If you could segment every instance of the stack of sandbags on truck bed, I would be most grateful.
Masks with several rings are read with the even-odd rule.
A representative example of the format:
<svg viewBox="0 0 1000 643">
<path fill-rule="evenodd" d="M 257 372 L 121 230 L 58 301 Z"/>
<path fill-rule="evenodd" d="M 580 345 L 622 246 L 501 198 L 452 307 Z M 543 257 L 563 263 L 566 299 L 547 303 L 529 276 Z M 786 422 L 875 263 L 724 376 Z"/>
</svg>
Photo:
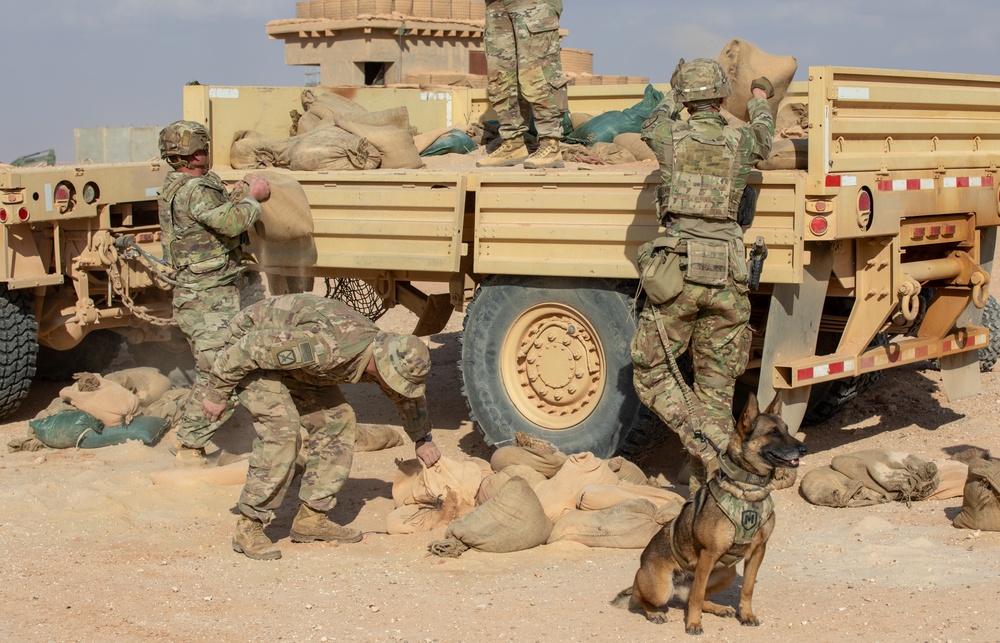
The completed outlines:
<svg viewBox="0 0 1000 643">
<path fill-rule="evenodd" d="M 594 547 L 643 548 L 660 528 L 679 513 L 684 500 L 679 495 L 652 485 L 638 467 L 622 458 L 600 459 L 589 453 L 566 455 L 544 440 L 517 433 L 514 445 L 497 449 L 490 461 L 492 471 L 483 478 L 477 497 L 478 507 L 469 514 L 450 523 L 443 540 L 432 542 L 429 549 L 434 555 L 454 557 L 471 548 L 492 552 L 509 552 L 558 541 L 572 541 Z"/>
</svg>

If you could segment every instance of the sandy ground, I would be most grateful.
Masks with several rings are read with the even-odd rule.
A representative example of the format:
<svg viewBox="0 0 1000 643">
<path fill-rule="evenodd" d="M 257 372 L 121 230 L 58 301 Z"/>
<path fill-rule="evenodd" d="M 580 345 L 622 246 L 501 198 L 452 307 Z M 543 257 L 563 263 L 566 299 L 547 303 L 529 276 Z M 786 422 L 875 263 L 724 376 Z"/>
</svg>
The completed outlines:
<svg viewBox="0 0 1000 643">
<path fill-rule="evenodd" d="M 629 585 L 638 563 L 639 550 L 592 549 L 578 545 L 550 545 L 504 556 L 470 551 L 455 560 L 433 557 L 425 549 L 444 531 L 392 537 L 384 532 L 398 460 L 413 458 L 412 445 L 356 455 L 352 474 L 332 518 L 364 530 L 364 540 L 356 545 L 293 544 L 287 535 L 296 504 L 288 500 L 266 532 L 282 547 L 282 560 L 257 562 L 234 553 L 230 545 L 239 486 L 154 486 L 150 474 L 172 468 L 168 436 L 154 448 L 135 443 L 101 449 L 0 453 L 0 639 L 23 641 L 215 640 L 388 641 L 567 641 L 640 640 L 683 637 L 683 610 L 672 610 L 669 623 L 654 626 L 641 616 L 607 605 L 619 590 Z M 847 509 L 816 508 L 801 498 L 797 486 L 775 493 L 778 523 L 759 576 L 754 605 L 762 623 L 757 629 L 706 614 L 705 641 L 844 641 L 1000 641 L 1000 621 L 992 612 L 1000 597 L 1000 534 L 955 529 L 950 522 L 962 506 L 959 499 Z M 833 456 L 869 448 L 892 448 L 930 459 L 945 458 L 957 448 L 972 444 L 999 453 L 1000 373 L 984 374 L 982 394 L 955 403 L 944 400 L 938 372 L 920 364 L 890 372 L 836 419 L 805 432 L 810 451 L 800 473 L 828 464 Z M 458 382 L 460 314 L 431 341 L 434 366 L 428 388 L 436 439 L 447 457 L 492 454 L 468 419 Z M 63 383 L 37 382 L 23 406 L 0 425 L 2 442 L 26 434 L 28 420 L 49 403 Z M 399 425 L 392 406 L 372 386 L 344 387 L 362 423 Z M 643 468 L 683 494 L 676 482 L 680 443 L 671 436 Z M 217 440 L 230 451 L 248 450 L 252 428 L 239 416 Z M 393 310 L 379 325 L 402 330 L 413 321 L 407 312 Z M 736 606 L 740 579 L 719 601 Z"/>
</svg>

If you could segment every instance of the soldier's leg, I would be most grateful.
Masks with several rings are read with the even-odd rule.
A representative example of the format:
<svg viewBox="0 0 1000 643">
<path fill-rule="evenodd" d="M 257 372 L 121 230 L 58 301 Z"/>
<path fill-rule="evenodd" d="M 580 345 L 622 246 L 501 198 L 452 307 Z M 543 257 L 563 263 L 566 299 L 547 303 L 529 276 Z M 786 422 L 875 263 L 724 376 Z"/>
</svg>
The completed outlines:
<svg viewBox="0 0 1000 643">
<path fill-rule="evenodd" d="M 512 11 L 517 57 L 516 61 L 517 83 L 521 95 L 531 107 L 535 127 L 540 143 L 545 139 L 557 141 L 563 137 L 562 122 L 564 113 L 568 110 L 567 91 L 567 80 L 562 71 L 561 56 L 561 38 L 559 32 L 558 14 L 549 3 L 536 3 L 529 7 Z"/>
<path fill-rule="evenodd" d="M 488 94 L 491 105 L 496 112 L 500 123 L 500 136 L 505 141 L 522 138 L 527 129 L 527 124 L 522 116 L 518 92 L 517 47 L 512 20 L 503 0 L 495 0 L 488 3 L 486 7 L 484 45 L 487 61 L 488 85 Z"/>
<path fill-rule="evenodd" d="M 270 520 L 276 507 L 280 504 L 287 487 L 294 474 L 296 460 L 301 445 L 300 430 L 300 418 L 292 396 L 278 374 L 259 372 L 249 377 L 239 396 L 240 401 L 254 418 L 254 427 L 258 436 L 254 443 L 248 466 L 247 478 L 238 503 L 238 508 L 243 515 L 264 522 Z"/>
<path fill-rule="evenodd" d="M 194 291 L 179 288 L 174 294 L 174 317 L 178 322 L 178 326 L 188 337 L 194 353 L 196 375 L 191 394 L 185 402 L 177 428 L 177 442 L 181 446 L 193 449 L 203 449 L 221 424 L 232 415 L 231 407 L 219 422 L 209 423 L 201 408 L 204 387 L 216 355 L 225 345 L 230 336 L 229 323 L 240 309 L 239 290 L 235 284 L 210 289 L 206 291 Z"/>
</svg>

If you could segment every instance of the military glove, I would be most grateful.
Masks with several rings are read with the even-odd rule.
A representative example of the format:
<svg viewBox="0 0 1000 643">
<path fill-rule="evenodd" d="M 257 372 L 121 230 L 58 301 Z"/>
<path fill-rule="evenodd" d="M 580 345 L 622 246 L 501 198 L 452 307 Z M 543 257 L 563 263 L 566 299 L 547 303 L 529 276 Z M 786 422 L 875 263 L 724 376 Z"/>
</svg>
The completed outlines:
<svg viewBox="0 0 1000 643">
<path fill-rule="evenodd" d="M 674 70 L 670 79 L 670 84 L 672 88 L 676 87 L 679 75 L 680 72 L 685 63 L 685 59 L 681 58 L 678 63 Z"/>
<path fill-rule="evenodd" d="M 751 86 L 751 90 L 756 89 L 760 89 L 765 92 L 766 98 L 771 99 L 774 95 L 774 89 L 773 85 L 769 79 L 762 76 L 752 81 Z"/>
</svg>

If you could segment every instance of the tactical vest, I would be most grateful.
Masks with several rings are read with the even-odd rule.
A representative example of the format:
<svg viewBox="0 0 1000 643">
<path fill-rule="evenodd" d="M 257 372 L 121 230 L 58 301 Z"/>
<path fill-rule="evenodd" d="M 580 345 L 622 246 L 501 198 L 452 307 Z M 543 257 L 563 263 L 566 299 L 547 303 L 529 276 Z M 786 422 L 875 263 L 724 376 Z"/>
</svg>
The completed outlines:
<svg viewBox="0 0 1000 643">
<path fill-rule="evenodd" d="M 709 121 L 691 121 L 672 127 L 673 166 L 669 193 L 664 195 L 664 207 L 667 212 L 691 215 L 709 219 L 735 221 L 741 194 L 734 190 L 734 183 L 741 170 L 741 164 L 737 154 L 738 140 L 733 140 L 730 130 L 720 123 Z"/>
<path fill-rule="evenodd" d="M 214 207 L 227 202 L 225 188 L 220 179 L 212 175 L 197 177 L 184 174 L 167 187 L 159 199 L 159 217 L 162 236 L 163 260 L 174 269 L 183 269 L 191 267 L 193 272 L 200 273 L 224 267 L 230 252 L 240 247 L 243 236 L 227 237 L 207 228 L 191 217 L 189 213 L 175 208 L 175 201 L 179 193 L 193 180 L 197 180 L 206 188 L 203 192 L 206 196 L 215 200 Z"/>
</svg>

